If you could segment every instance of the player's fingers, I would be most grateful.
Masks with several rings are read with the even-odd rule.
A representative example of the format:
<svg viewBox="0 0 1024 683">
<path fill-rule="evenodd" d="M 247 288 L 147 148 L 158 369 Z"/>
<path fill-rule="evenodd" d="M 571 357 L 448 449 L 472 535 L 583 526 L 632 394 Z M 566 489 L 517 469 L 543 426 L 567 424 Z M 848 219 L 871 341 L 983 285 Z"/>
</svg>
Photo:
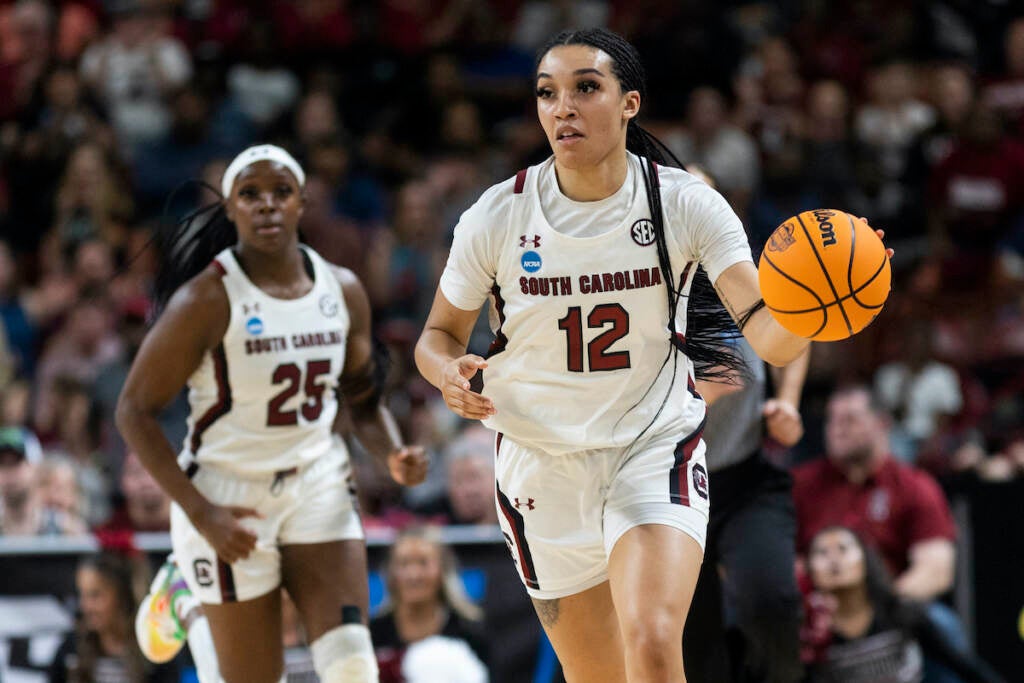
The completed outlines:
<svg viewBox="0 0 1024 683">
<path fill-rule="evenodd" d="M 468 355 L 459 359 L 458 368 L 460 375 L 466 379 L 472 378 L 478 370 L 485 369 L 487 365 L 486 361 L 481 357 L 473 355 Z"/>
<path fill-rule="evenodd" d="M 875 232 L 877 234 L 879 238 L 884 240 L 885 235 L 885 231 L 881 229 L 876 229 Z"/>
<path fill-rule="evenodd" d="M 453 387 L 448 394 L 448 398 L 459 401 L 465 405 L 485 410 L 493 411 L 494 407 L 493 403 L 490 399 L 475 392 L 457 387 Z"/>
<path fill-rule="evenodd" d="M 449 408 L 461 416 L 471 419 L 485 419 L 493 413 L 484 406 L 469 403 L 458 398 L 454 398 L 448 401 Z"/>
<path fill-rule="evenodd" d="M 259 519 L 263 519 L 263 515 L 256 510 L 252 508 L 237 506 L 232 506 L 227 508 L 234 518 L 238 519 L 247 517 L 251 517 Z"/>
</svg>

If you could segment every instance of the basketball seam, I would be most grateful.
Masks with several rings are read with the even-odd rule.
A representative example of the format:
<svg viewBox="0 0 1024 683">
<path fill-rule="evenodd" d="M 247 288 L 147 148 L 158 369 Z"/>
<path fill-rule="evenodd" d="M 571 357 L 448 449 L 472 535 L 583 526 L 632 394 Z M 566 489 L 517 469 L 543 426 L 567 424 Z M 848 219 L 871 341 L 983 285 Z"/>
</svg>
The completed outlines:
<svg viewBox="0 0 1024 683">
<path fill-rule="evenodd" d="M 798 215 L 797 219 L 807 238 L 810 246 L 816 258 L 830 288 L 835 298 L 835 303 L 839 303 L 838 307 L 842 315 L 847 327 L 849 335 L 853 335 L 852 325 L 846 312 L 842 305 L 838 292 L 825 266 L 822 258 L 817 249 L 809 232 L 800 215 Z M 851 244 L 851 251 L 854 245 Z"/>
<path fill-rule="evenodd" d="M 809 311 L 820 310 L 823 314 L 823 321 L 816 331 L 807 337 L 813 337 L 821 333 L 827 325 L 828 321 L 828 310 L 827 306 L 818 294 L 812 289 L 803 283 L 795 279 L 786 273 L 773 262 L 766 252 L 762 252 L 762 259 L 766 261 L 772 268 L 785 278 L 808 292 L 819 302 L 820 306 Z M 776 310 L 769 306 L 767 307 L 771 310 Z"/>
<path fill-rule="evenodd" d="M 854 261 L 854 252 L 852 244 L 847 276 L 850 295 L 853 299 L 860 307 L 869 309 L 882 308 L 884 303 L 877 305 L 868 305 L 860 301 L 857 294 L 872 283 L 882 271 L 886 264 L 888 257 L 883 251 L 883 258 L 880 265 L 864 285 L 855 289 L 852 279 L 852 272 Z M 851 227 L 851 231 L 854 235 L 854 241 L 856 228 L 851 215 L 847 214 Z M 845 299 L 850 297 L 843 297 Z"/>
</svg>

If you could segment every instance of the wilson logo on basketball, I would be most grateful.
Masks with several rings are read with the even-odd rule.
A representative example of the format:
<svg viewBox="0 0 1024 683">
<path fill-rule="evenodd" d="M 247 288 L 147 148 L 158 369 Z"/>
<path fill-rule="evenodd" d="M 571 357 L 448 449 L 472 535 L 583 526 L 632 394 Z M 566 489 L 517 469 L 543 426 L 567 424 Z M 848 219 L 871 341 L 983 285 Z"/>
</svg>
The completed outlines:
<svg viewBox="0 0 1024 683">
<path fill-rule="evenodd" d="M 830 220 L 835 215 L 834 212 L 825 210 L 817 210 L 812 212 L 818 223 L 818 227 L 821 234 L 823 246 L 831 246 L 837 243 L 834 227 Z"/>
<path fill-rule="evenodd" d="M 514 506 L 518 509 L 525 507 L 529 510 L 535 510 L 534 500 L 533 498 L 529 498 L 524 502 L 521 503 L 519 498 L 517 496 L 514 500 Z"/>
<path fill-rule="evenodd" d="M 784 252 L 796 242 L 793 236 L 794 228 L 790 223 L 785 223 L 776 229 L 769 239 L 766 249 L 773 252 Z"/>
<path fill-rule="evenodd" d="M 640 219 L 633 224 L 631 228 L 631 236 L 634 242 L 640 246 L 648 246 L 654 243 L 656 237 L 653 222 L 648 219 Z"/>
</svg>

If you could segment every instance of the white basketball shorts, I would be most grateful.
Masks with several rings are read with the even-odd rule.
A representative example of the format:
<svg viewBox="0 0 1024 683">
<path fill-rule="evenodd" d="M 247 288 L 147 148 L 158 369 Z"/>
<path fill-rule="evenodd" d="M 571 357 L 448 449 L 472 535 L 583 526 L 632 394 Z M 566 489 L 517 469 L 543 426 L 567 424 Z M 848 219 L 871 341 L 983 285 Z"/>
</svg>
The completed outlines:
<svg viewBox="0 0 1024 683">
<path fill-rule="evenodd" d="M 596 449 L 556 456 L 515 442 L 506 435 L 496 435 L 496 500 L 500 525 L 527 592 L 533 598 L 554 599 L 582 592 L 607 580 L 608 558 L 617 541 L 628 529 L 647 524 L 662 524 L 681 530 L 705 547 L 709 510 L 708 477 L 705 460 L 705 446 L 701 438 L 703 425 L 687 433 L 665 433 L 648 438 L 629 448 Z"/>
<path fill-rule="evenodd" d="M 207 499 L 218 505 L 250 507 L 257 510 L 264 518 L 245 517 L 239 522 L 258 535 L 257 545 L 248 558 L 229 565 L 220 560 L 207 540 L 200 534 L 180 507 L 172 504 L 171 517 L 171 535 L 174 554 L 188 586 L 201 602 L 216 604 L 254 599 L 279 587 L 281 580 L 280 546 L 365 538 L 356 504 L 354 482 L 347 453 L 339 448 L 332 451 L 301 469 L 289 470 L 260 477 L 246 477 L 209 466 L 200 465 L 192 477 L 192 482 Z"/>
</svg>

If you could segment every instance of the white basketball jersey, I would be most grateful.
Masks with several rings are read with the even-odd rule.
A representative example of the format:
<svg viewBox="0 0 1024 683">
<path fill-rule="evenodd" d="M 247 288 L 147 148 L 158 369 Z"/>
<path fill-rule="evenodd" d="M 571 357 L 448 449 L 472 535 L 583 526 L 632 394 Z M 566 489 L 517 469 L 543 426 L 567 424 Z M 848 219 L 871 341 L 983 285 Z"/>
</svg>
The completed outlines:
<svg viewBox="0 0 1024 683">
<path fill-rule="evenodd" d="M 189 428 L 180 462 L 212 465 L 241 473 L 264 474 L 300 466 L 323 455 L 332 447 L 331 430 L 338 409 L 337 386 L 343 367 L 350 322 L 340 283 L 322 258 L 311 249 L 302 247 L 313 266 L 314 286 L 305 296 L 289 300 L 273 298 L 251 283 L 229 248 L 215 257 L 230 304 L 230 322 L 220 345 L 208 353 L 188 382 L 190 407 Z"/>
<path fill-rule="evenodd" d="M 704 418 L 705 404 L 688 390 L 693 365 L 681 354 L 671 354 L 666 285 L 659 263 L 650 212 L 642 182 L 625 220 L 616 228 L 596 236 L 570 237 L 554 229 L 545 217 L 539 197 L 538 182 L 554 182 L 553 158 L 489 189 L 461 218 L 441 284 L 445 297 L 460 310 L 477 310 L 490 295 L 495 338 L 483 376 L 483 394 L 493 400 L 497 413 L 484 424 L 521 442 L 555 454 L 631 444 L 642 432 L 652 436 L 670 427 L 687 434 Z M 686 299 L 698 262 L 704 266 L 713 282 L 729 265 L 752 258 L 742 226 L 723 198 L 697 178 L 677 169 L 660 169 L 659 175 L 673 277 L 684 296 L 677 311 L 676 332 L 686 334 Z M 639 157 L 628 155 L 636 174 L 641 173 Z"/>
</svg>

